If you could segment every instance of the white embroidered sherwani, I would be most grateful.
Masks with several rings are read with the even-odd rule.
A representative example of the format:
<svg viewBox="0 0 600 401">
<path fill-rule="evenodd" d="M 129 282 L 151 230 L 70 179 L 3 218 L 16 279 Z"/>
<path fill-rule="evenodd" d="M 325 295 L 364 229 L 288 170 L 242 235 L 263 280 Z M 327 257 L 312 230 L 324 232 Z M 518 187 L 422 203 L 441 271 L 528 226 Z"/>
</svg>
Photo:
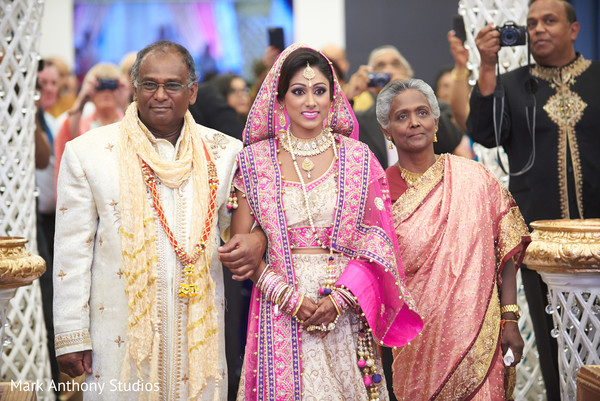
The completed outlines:
<svg viewBox="0 0 600 401">
<path fill-rule="evenodd" d="M 54 271 L 54 314 L 56 355 L 92 349 L 93 373 L 86 378 L 87 391 L 83 394 L 86 400 L 138 400 L 138 387 L 151 384 L 137 379 L 135 366 L 131 365 L 131 380 L 122 382 L 120 375 L 126 347 L 128 307 L 121 261 L 120 232 L 119 151 L 120 122 L 93 130 L 67 143 L 61 164 L 58 183 Z M 178 291 L 181 266 L 160 224 L 156 220 L 158 237 L 158 262 L 157 305 L 160 319 L 159 400 L 188 399 L 187 372 L 187 298 L 178 298 Z M 230 219 L 226 206 L 236 162 L 236 156 L 242 146 L 240 141 L 208 128 L 200 127 L 201 135 L 212 156 L 217 169 L 219 184 L 217 195 L 217 233 L 214 246 L 218 246 L 219 237 L 228 232 Z M 169 225 L 180 243 L 189 249 L 187 241 L 191 227 L 192 185 L 190 179 L 179 188 L 174 190 L 158 183 L 160 198 Z M 211 275 L 216 285 L 215 302 L 218 313 L 218 347 L 220 380 L 210 379 L 200 396 L 199 400 L 225 400 L 227 396 L 227 385 L 224 334 L 224 297 L 222 269 L 215 250 L 212 257 Z M 177 150 L 167 140 L 157 140 L 155 146 L 162 159 L 173 160 Z M 146 378 L 149 366 L 142 366 Z"/>
</svg>

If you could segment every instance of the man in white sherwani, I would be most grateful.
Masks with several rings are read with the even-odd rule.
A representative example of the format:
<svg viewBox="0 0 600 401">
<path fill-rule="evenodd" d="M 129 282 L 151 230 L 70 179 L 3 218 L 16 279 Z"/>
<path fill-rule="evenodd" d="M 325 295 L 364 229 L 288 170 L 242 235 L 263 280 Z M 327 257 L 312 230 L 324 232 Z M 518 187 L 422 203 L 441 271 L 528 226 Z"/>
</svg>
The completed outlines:
<svg viewBox="0 0 600 401">
<path fill-rule="evenodd" d="M 224 341 L 224 299 L 221 268 L 216 251 L 220 238 L 228 234 L 229 218 L 227 209 L 236 156 L 242 145 L 238 140 L 196 124 L 187 109 L 196 100 L 197 86 L 193 59 L 185 48 L 172 42 L 159 41 L 138 52 L 131 74 L 136 92 L 122 122 L 92 130 L 67 144 L 59 172 L 54 270 L 54 311 L 56 352 L 61 370 L 73 377 L 87 373 L 86 382 L 81 385 L 85 399 L 120 400 L 138 399 L 175 400 L 226 400 L 227 386 Z M 256 265 L 261 254 L 256 250 L 266 246 L 264 236 L 250 234 L 248 242 L 259 247 L 246 255 Z"/>
</svg>

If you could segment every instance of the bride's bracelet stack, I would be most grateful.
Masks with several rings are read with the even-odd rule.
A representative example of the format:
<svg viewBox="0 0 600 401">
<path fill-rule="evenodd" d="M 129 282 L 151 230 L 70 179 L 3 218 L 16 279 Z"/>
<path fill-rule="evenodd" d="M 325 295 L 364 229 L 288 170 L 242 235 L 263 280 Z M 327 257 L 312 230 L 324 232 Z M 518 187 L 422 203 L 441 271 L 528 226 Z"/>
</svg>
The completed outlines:
<svg viewBox="0 0 600 401">
<path fill-rule="evenodd" d="M 274 312 L 278 315 L 280 310 L 293 317 L 298 313 L 304 297 L 287 284 L 283 278 L 275 272 L 267 265 L 261 274 L 256 284 L 257 287 L 265 297 L 267 299 L 276 306 Z"/>
</svg>

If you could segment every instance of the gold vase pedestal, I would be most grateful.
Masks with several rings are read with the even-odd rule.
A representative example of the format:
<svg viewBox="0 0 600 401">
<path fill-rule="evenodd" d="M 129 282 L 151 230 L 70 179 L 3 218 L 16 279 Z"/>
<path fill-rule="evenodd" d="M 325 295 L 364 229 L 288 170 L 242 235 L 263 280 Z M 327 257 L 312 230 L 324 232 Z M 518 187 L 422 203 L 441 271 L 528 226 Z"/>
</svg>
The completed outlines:
<svg viewBox="0 0 600 401">
<path fill-rule="evenodd" d="M 562 401 L 575 401 L 577 397 L 577 374 L 583 365 L 600 365 L 600 219 L 547 220 L 530 223 L 533 230 L 531 237 L 532 241 L 527 250 L 524 261 L 528 268 L 536 270 L 548 286 L 549 303 L 545 312 L 553 316 L 554 326 L 550 334 L 557 339 L 561 397 Z"/>
<path fill-rule="evenodd" d="M 4 344 L 11 341 L 4 337 L 4 330 L 9 301 L 15 294 L 17 288 L 31 284 L 34 280 L 38 278 L 44 273 L 46 268 L 45 261 L 40 256 L 31 254 L 25 247 L 28 240 L 21 237 L 0 237 L 0 339 L 0 353 Z"/>
</svg>

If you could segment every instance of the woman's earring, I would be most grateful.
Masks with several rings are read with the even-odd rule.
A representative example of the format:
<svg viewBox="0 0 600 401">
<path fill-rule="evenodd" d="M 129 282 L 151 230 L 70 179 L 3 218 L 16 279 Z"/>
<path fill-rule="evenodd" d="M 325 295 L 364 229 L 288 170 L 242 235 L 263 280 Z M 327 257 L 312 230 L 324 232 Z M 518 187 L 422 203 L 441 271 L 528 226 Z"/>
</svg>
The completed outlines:
<svg viewBox="0 0 600 401">
<path fill-rule="evenodd" d="M 286 118 L 284 110 L 284 108 L 282 107 L 279 112 L 279 123 L 281 130 L 284 130 L 285 132 L 286 124 Z"/>
<path fill-rule="evenodd" d="M 434 135 L 433 142 L 438 142 L 437 136 L 436 134 L 438 130 L 438 128 L 436 128 Z"/>
<path fill-rule="evenodd" d="M 387 138 L 389 142 L 388 146 L 388 150 L 389 148 L 390 150 L 394 148 L 393 143 L 392 137 L 390 136 L 387 137 Z"/>
</svg>

